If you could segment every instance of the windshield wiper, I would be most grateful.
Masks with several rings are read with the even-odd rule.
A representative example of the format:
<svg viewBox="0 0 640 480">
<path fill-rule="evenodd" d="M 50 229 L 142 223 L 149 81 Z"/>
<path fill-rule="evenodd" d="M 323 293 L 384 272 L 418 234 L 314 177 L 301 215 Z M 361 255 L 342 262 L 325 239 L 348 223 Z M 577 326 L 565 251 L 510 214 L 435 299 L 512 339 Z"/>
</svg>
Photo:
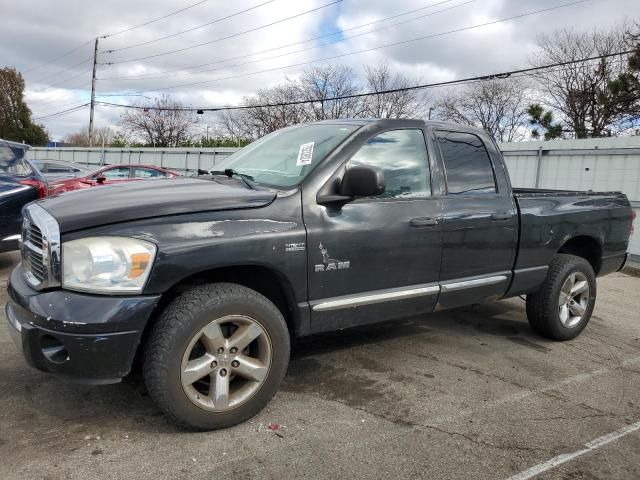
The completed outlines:
<svg viewBox="0 0 640 480">
<path fill-rule="evenodd" d="M 231 179 L 234 175 L 238 176 L 249 189 L 255 189 L 255 187 L 249 182 L 254 180 L 254 177 L 246 174 L 241 173 L 233 169 L 229 168 L 222 171 L 211 171 L 210 174 L 213 175 L 225 175 Z"/>
</svg>

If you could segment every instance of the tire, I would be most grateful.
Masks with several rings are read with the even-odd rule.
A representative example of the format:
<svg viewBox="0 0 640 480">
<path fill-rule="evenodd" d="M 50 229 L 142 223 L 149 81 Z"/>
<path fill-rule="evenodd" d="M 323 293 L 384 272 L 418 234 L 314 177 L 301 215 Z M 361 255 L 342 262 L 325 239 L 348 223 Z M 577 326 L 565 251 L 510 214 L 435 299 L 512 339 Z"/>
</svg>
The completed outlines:
<svg viewBox="0 0 640 480">
<path fill-rule="evenodd" d="M 287 369 L 290 351 L 290 339 L 286 323 L 279 309 L 261 294 L 243 286 L 227 283 L 217 283 L 196 287 L 178 296 L 167 306 L 154 326 L 144 351 L 143 366 L 144 380 L 152 400 L 171 420 L 183 428 L 198 430 L 212 430 L 236 425 L 256 415 L 271 399 L 281 384 Z M 232 355 L 234 335 L 242 331 L 247 339 L 260 332 L 259 336 L 243 349 L 241 341 L 236 344 L 242 347 Z M 251 376 L 260 371 L 260 380 L 244 378 L 241 369 L 248 365 L 260 364 L 259 369 L 252 365 Z M 202 374 L 204 368 L 211 372 L 189 384 L 194 376 Z M 223 385 L 226 378 L 226 387 L 219 387 L 219 382 Z M 214 359 L 208 366 L 209 359 Z"/>
<path fill-rule="evenodd" d="M 545 280 L 539 291 L 526 297 L 526 308 L 528 320 L 534 331 L 547 338 L 560 341 L 565 341 L 577 337 L 588 324 L 595 304 L 597 287 L 595 274 L 591 265 L 583 258 L 566 254 L 557 254 L 552 261 Z M 571 290 L 567 287 L 573 279 L 575 282 L 573 290 L 577 292 L 585 286 L 580 282 L 585 282 L 589 289 L 573 296 L 565 294 Z M 584 314 L 579 315 L 582 310 Z"/>
</svg>

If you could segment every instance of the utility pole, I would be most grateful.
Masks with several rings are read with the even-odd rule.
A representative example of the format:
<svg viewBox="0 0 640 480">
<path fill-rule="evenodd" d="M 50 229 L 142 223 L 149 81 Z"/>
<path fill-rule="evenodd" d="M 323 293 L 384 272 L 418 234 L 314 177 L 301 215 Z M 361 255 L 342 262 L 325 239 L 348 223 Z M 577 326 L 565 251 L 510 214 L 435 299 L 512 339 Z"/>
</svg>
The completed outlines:
<svg viewBox="0 0 640 480">
<path fill-rule="evenodd" d="M 90 113 L 88 138 L 89 142 L 89 147 L 93 147 L 93 124 L 94 114 L 95 98 L 96 76 L 97 57 L 98 49 L 98 38 L 96 37 L 95 41 L 93 61 L 92 81 L 91 92 Z"/>
</svg>

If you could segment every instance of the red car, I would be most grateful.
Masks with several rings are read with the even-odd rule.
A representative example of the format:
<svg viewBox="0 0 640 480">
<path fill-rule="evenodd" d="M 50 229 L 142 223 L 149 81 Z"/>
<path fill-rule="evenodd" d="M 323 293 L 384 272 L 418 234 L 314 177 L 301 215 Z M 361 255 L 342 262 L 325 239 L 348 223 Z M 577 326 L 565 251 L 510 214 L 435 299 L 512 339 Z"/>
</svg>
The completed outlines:
<svg viewBox="0 0 640 480">
<path fill-rule="evenodd" d="M 79 189 L 139 180 L 167 178 L 174 178 L 180 176 L 178 173 L 159 167 L 148 165 L 108 165 L 92 172 L 84 176 L 55 181 L 49 184 L 49 194 L 52 195 Z"/>
</svg>

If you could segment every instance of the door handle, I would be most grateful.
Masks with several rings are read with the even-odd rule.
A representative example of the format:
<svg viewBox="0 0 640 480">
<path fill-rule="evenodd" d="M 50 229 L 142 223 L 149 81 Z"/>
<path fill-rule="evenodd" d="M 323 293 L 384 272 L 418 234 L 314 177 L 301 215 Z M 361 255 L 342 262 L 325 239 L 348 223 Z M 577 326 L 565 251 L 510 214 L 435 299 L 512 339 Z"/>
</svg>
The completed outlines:
<svg viewBox="0 0 640 480">
<path fill-rule="evenodd" d="M 413 227 L 418 227 L 416 228 L 425 227 L 435 226 L 439 223 L 438 222 L 437 218 L 425 217 L 417 217 L 419 218 L 414 218 L 410 220 L 410 225 Z"/>
<path fill-rule="evenodd" d="M 492 220 L 496 220 L 500 221 L 509 220 L 512 218 L 513 214 L 512 212 L 497 212 L 493 214 L 492 213 L 491 218 Z"/>
</svg>

